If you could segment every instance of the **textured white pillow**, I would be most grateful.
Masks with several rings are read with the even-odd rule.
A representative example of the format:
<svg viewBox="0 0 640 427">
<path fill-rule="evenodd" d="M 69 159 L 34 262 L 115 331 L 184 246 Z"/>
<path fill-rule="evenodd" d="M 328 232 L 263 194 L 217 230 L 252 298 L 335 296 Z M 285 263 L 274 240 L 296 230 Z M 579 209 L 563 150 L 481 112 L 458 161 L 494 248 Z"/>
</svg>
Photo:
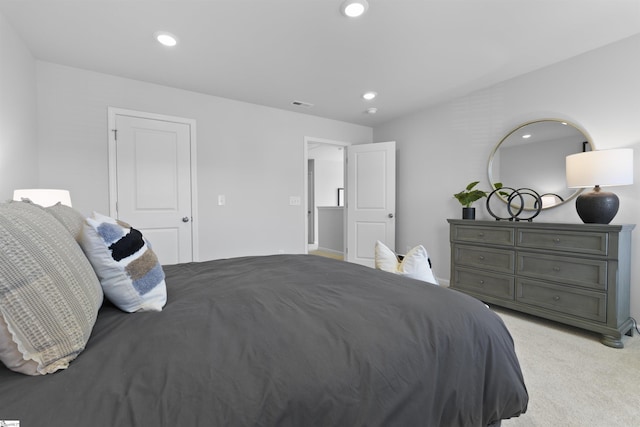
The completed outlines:
<svg viewBox="0 0 640 427">
<path fill-rule="evenodd" d="M 167 297 L 166 287 L 163 270 L 149 243 L 138 230 L 121 221 L 94 212 L 92 217 L 86 219 L 81 241 L 81 246 L 96 272 L 105 295 L 111 302 L 125 312 L 147 311 L 161 311 L 166 303 Z"/>
<path fill-rule="evenodd" d="M 57 204 L 44 208 L 49 213 L 64 225 L 78 243 L 80 243 L 85 220 L 82 214 L 71 207 L 62 204 L 59 201 Z"/>
<path fill-rule="evenodd" d="M 67 367 L 86 346 L 104 296 L 96 275 L 77 243 L 62 224 L 42 207 L 26 202 L 0 203 L 0 292 L 0 359 L 9 369 L 29 375 L 48 374 Z"/>
<path fill-rule="evenodd" d="M 438 285 L 438 283 L 429 265 L 429 261 L 428 254 L 424 246 L 420 245 L 413 248 L 405 254 L 403 260 L 399 261 L 397 256 L 394 252 L 381 242 L 377 241 L 375 247 L 375 268 L 382 270 Z"/>
</svg>

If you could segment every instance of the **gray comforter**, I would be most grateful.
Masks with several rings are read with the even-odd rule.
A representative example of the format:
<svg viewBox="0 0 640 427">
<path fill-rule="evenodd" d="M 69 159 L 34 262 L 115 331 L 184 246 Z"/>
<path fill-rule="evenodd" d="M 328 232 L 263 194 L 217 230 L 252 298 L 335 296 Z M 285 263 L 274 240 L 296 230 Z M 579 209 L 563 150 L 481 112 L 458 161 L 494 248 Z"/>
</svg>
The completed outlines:
<svg viewBox="0 0 640 427">
<path fill-rule="evenodd" d="M 0 366 L 0 420 L 20 420 L 23 427 L 54 426 L 297 426 L 485 426 L 526 411 L 528 396 L 510 335 L 500 318 L 478 301 L 452 290 L 347 263 L 302 254 L 228 259 L 165 267 L 169 300 L 163 312 L 126 314 L 105 302 L 85 351 L 64 371 L 41 377 L 23 376 Z"/>
</svg>

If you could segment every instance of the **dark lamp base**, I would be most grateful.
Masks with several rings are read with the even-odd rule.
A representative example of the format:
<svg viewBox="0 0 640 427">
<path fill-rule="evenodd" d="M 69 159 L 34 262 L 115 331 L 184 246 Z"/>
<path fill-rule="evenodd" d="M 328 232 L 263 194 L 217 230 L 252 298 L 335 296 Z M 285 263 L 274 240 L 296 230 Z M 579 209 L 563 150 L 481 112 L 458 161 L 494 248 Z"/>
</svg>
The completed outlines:
<svg viewBox="0 0 640 427">
<path fill-rule="evenodd" d="M 584 223 L 605 224 L 609 224 L 618 212 L 619 206 L 619 199 L 614 193 L 601 191 L 597 186 L 593 191 L 579 195 L 576 200 L 576 209 L 578 214 Z"/>
</svg>

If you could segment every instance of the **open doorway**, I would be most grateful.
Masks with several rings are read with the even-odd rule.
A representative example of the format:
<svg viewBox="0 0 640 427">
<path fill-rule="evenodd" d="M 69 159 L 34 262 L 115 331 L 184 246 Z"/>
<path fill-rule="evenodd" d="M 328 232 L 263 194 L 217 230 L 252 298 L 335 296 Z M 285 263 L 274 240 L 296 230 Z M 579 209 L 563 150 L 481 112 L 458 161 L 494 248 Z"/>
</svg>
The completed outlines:
<svg viewBox="0 0 640 427">
<path fill-rule="evenodd" d="M 345 182 L 345 149 L 349 144 L 344 142 L 332 141 L 308 137 L 305 141 L 306 188 L 307 192 L 305 199 L 307 216 L 306 221 L 307 229 L 306 238 L 307 253 L 325 256 L 344 260 L 345 234 L 344 192 Z"/>
</svg>

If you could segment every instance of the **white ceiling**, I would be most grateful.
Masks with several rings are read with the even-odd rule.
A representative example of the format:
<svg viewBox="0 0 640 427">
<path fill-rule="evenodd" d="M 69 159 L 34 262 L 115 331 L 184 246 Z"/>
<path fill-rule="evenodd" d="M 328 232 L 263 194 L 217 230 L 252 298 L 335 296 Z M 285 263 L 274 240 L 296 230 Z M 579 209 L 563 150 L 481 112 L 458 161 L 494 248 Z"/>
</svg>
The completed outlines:
<svg viewBox="0 0 640 427">
<path fill-rule="evenodd" d="M 346 18 L 338 11 L 342 0 L 69 0 L 0 0 L 0 11 L 13 26 L 37 59 L 218 96 L 370 126 L 378 124 L 557 62 L 630 36 L 640 32 L 640 0 L 370 0 L 368 13 L 357 19 Z M 166 49 L 156 43 L 152 36 L 159 29 L 178 35 L 179 46 Z M 368 90 L 378 91 L 379 97 L 373 102 L 362 101 L 361 94 Z M 291 106 L 293 100 L 315 104 L 312 108 Z M 371 106 L 378 108 L 378 114 L 368 115 L 364 111 Z"/>
</svg>

